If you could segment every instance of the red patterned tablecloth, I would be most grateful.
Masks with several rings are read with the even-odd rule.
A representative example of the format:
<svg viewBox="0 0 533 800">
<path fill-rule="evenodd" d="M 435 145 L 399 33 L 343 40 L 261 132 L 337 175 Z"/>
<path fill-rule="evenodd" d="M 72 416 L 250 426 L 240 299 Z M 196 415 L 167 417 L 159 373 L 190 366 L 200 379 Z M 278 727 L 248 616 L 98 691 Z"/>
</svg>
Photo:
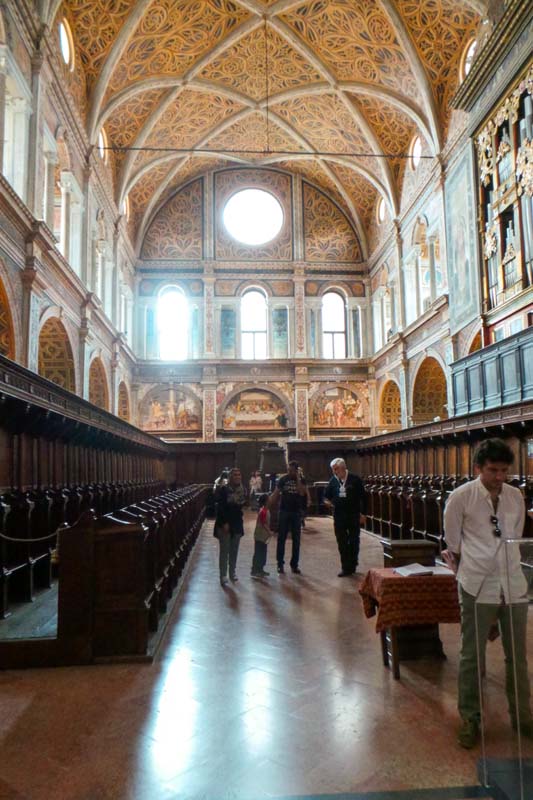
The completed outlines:
<svg viewBox="0 0 533 800">
<path fill-rule="evenodd" d="M 456 579 L 451 575 L 412 576 L 406 577 L 400 576 L 391 568 L 369 570 L 359 591 L 362 597 L 365 615 L 370 618 L 377 612 L 376 631 L 380 632 L 392 627 L 420 625 L 429 625 L 441 623 L 460 623 L 460 612 Z"/>
</svg>

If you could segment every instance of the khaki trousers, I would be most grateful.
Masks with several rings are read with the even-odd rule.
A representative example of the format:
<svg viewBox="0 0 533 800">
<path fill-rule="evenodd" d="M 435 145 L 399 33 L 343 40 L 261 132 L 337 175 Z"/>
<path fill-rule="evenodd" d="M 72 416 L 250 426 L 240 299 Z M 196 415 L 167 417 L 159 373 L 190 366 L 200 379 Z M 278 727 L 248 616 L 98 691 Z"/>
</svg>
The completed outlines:
<svg viewBox="0 0 533 800">
<path fill-rule="evenodd" d="M 501 633 L 502 643 L 505 656 L 505 684 L 510 716 L 514 722 L 518 716 L 519 723 L 531 721 L 530 698 L 530 689 L 528 673 L 526 642 L 528 603 L 506 605 L 476 603 L 475 597 L 468 594 L 460 586 L 461 624 L 462 643 L 459 669 L 458 688 L 458 709 L 463 720 L 480 720 L 480 708 L 476 630 L 479 642 L 480 666 L 483 675 L 485 670 L 485 654 L 488 634 L 491 625 L 498 621 Z"/>
</svg>

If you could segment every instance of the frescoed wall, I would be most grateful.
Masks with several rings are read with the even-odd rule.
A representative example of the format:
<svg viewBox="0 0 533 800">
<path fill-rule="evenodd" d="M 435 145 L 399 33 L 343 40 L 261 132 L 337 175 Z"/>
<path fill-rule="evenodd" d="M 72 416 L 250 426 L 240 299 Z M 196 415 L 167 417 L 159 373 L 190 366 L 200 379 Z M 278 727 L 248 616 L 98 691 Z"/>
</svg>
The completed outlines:
<svg viewBox="0 0 533 800">
<path fill-rule="evenodd" d="M 251 429 L 266 430 L 282 430 L 288 427 L 288 416 L 284 404 L 274 395 L 269 392 L 260 390 L 248 390 L 242 392 L 227 405 L 222 420 L 222 426 L 224 430 L 247 430 Z"/>
<path fill-rule="evenodd" d="M 311 420 L 311 427 L 321 429 L 338 429 L 363 427 L 368 424 L 367 415 L 368 398 L 349 389 L 339 386 L 327 388 L 318 394 L 312 403 Z"/>
<path fill-rule="evenodd" d="M 140 427 L 146 431 L 178 431 L 196 433 L 201 432 L 201 421 L 202 417 L 200 403 L 177 388 L 153 389 L 142 402 L 140 417 Z"/>
</svg>

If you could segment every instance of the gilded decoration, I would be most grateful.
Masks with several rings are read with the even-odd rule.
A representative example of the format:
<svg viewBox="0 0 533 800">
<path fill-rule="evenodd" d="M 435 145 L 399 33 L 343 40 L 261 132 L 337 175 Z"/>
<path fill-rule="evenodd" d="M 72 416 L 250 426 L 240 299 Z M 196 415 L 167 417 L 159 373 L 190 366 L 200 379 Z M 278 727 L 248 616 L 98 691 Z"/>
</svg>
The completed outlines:
<svg viewBox="0 0 533 800">
<path fill-rule="evenodd" d="M 174 431 L 196 433 L 201 433 L 202 415 L 202 409 L 200 400 L 173 386 L 168 388 L 157 387 L 147 393 L 141 404 L 140 413 L 140 426 L 143 430 L 152 432 L 165 431 Z"/>
<path fill-rule="evenodd" d="M 303 183 L 303 206 L 305 259 L 312 262 L 319 261 L 355 262 L 362 260 L 361 250 L 357 238 L 349 221 L 333 202 L 321 192 L 308 184 Z"/>
<path fill-rule="evenodd" d="M 449 101 L 457 86 L 459 75 L 459 68 L 465 44 L 476 35 L 481 16 L 466 4 L 459 4 L 454 0 L 397 0 L 397 6 L 429 76 L 441 113 L 445 114 L 449 106 Z"/>
<path fill-rule="evenodd" d="M 219 150 L 227 150 L 234 154 L 243 153 L 247 161 L 258 161 L 264 158 L 264 151 L 271 150 L 279 152 L 296 152 L 300 149 L 298 144 L 274 122 L 270 119 L 267 132 L 265 117 L 261 112 L 254 112 L 249 114 L 243 119 L 239 120 L 209 140 L 209 147 Z M 244 152 L 252 150 L 257 152 Z"/>
<path fill-rule="evenodd" d="M 400 391 L 397 385 L 394 381 L 388 380 L 381 394 L 380 409 L 380 424 L 383 426 L 401 426 L 401 402 Z"/>
<path fill-rule="evenodd" d="M 273 170 L 245 169 L 224 170 L 215 174 L 216 242 L 216 258 L 224 260 L 292 260 L 292 252 L 291 178 L 287 175 Z M 257 187 L 269 191 L 279 200 L 284 212 L 284 221 L 281 231 L 273 241 L 257 247 L 248 246 L 233 240 L 225 230 L 222 221 L 222 214 L 226 202 L 232 194 L 242 189 Z"/>
<path fill-rule="evenodd" d="M 338 80 L 352 80 L 384 85 L 418 100 L 419 95 L 417 84 L 390 21 L 378 3 L 368 2 L 355 4 L 350 0 L 335 0 L 326 3 L 321 0 L 305 3 L 279 16 L 328 66 Z"/>
<path fill-rule="evenodd" d="M 420 424 L 432 421 L 437 417 L 444 419 L 448 418 L 447 406 L 447 390 L 445 374 L 438 361 L 432 357 L 427 357 L 422 363 L 417 373 L 413 390 L 413 424 Z"/>
<path fill-rule="evenodd" d="M 481 130 L 476 139 L 479 172 L 482 185 L 487 186 L 490 182 L 495 162 L 495 157 L 493 145 L 493 139 L 497 129 L 501 124 L 507 121 L 511 124 L 517 122 L 521 95 L 526 91 L 529 95 L 533 95 L 533 65 L 531 65 L 526 74 L 515 89 L 507 96 Z M 502 140 L 496 158 L 500 159 L 506 153 L 502 150 L 508 146 L 506 141 Z M 526 153 L 530 162 L 531 142 L 528 147 L 526 143 Z"/>
<path fill-rule="evenodd" d="M 132 8 L 131 0 L 115 0 L 111 3 L 107 0 L 68 0 L 68 11 L 77 55 L 82 61 L 87 81 L 87 89 L 89 94 L 98 76 L 102 66 L 108 55 L 115 39 Z"/>
<path fill-rule="evenodd" d="M 113 94 L 128 84 L 154 76 L 171 76 L 178 77 L 193 66 L 199 59 L 225 38 L 250 16 L 249 12 L 230 0 L 184 0 L 178 4 L 175 0 L 154 0 L 147 9 L 113 73 L 109 86 L 108 94 Z"/>
<path fill-rule="evenodd" d="M 76 392 L 75 379 L 75 371 L 72 351 L 66 330 L 60 320 L 56 318 L 51 318 L 43 324 L 39 337 L 38 370 L 39 374 L 59 386 L 72 392 Z"/>
<path fill-rule="evenodd" d="M 177 193 L 157 214 L 149 228 L 143 242 L 141 257 L 148 259 L 201 259 L 203 249 L 202 245 L 203 223 L 203 179 L 198 179 Z"/>
<path fill-rule="evenodd" d="M 337 164 L 333 164 L 332 169 L 346 190 L 357 209 L 360 217 L 367 227 L 373 217 L 376 201 L 377 191 L 373 185 L 361 175 L 348 168 Z"/>
<path fill-rule="evenodd" d="M 368 427 L 368 398 L 364 393 L 363 386 L 357 392 L 342 386 L 333 386 L 325 389 L 312 399 L 311 420 L 311 427 L 315 429 L 332 429 Z"/>
<path fill-rule="evenodd" d="M 484 254 L 486 259 L 488 259 L 497 251 L 498 243 L 496 232 L 496 228 L 492 227 L 491 229 L 487 231 L 485 235 L 484 248 Z"/>
<path fill-rule="evenodd" d="M 95 358 L 91 363 L 89 371 L 89 402 L 107 411 L 109 410 L 109 393 L 105 371 L 104 367 L 100 358 Z"/>
<path fill-rule="evenodd" d="M 286 430 L 289 422 L 287 410 L 281 400 L 273 394 L 264 390 L 245 390 L 237 395 L 225 408 L 222 420 L 222 428 L 227 431 L 236 430 Z"/>
<path fill-rule="evenodd" d="M 166 94 L 166 90 L 156 89 L 138 94 L 121 104 L 105 122 L 105 128 L 108 140 L 110 146 L 127 147 L 134 144 L 138 132 L 157 107 L 162 98 Z M 113 166 L 115 173 L 115 181 L 126 156 L 128 152 L 118 150 L 114 152 Z"/>
<path fill-rule="evenodd" d="M 185 149 L 195 147 L 209 131 L 235 114 L 242 109 L 242 105 L 228 98 L 209 93 L 192 91 L 191 89 L 182 91 L 174 102 L 169 106 L 158 120 L 145 144 L 146 147 L 159 147 Z M 138 167 L 160 157 L 162 153 L 147 151 L 139 154 L 134 165 Z"/>
<path fill-rule="evenodd" d="M 533 197 L 533 141 L 525 138 L 522 143 L 517 153 L 516 170 L 516 174 L 518 185 L 518 194 L 521 195 L 524 193 L 529 197 Z"/>
<path fill-rule="evenodd" d="M 212 442 L 216 441 L 216 390 L 206 388 L 204 391 L 204 396 L 203 409 L 204 413 L 203 422 L 203 438 L 205 442 Z"/>
<path fill-rule="evenodd" d="M 132 241 L 135 242 L 138 234 L 140 225 L 146 209 L 154 194 L 166 177 L 172 167 L 167 162 L 152 169 L 140 178 L 128 194 L 130 209 L 130 214 L 128 222 L 128 230 Z"/>
<path fill-rule="evenodd" d="M 369 145 L 363 134 L 344 104 L 334 94 L 317 96 L 310 94 L 287 100 L 282 103 L 273 103 L 272 110 L 298 131 L 305 135 L 312 147 L 321 152 L 329 152 L 350 154 L 355 162 L 367 167 L 367 159 L 355 157 L 353 153 L 367 153 Z"/>
<path fill-rule="evenodd" d="M 391 156 L 408 153 L 410 144 L 418 128 L 411 119 L 380 98 L 379 100 L 368 96 L 359 96 L 357 101 L 367 120 L 374 130 L 384 153 Z M 398 185 L 401 183 L 407 159 L 403 158 L 387 158 L 388 162 Z"/>
<path fill-rule="evenodd" d="M 285 40 L 274 30 L 269 27 L 265 41 L 265 30 L 263 26 L 253 31 L 215 59 L 203 70 L 200 77 L 210 81 L 217 82 L 242 93 L 257 101 L 262 99 L 266 93 L 270 96 L 285 90 L 302 86 L 310 82 L 319 82 L 322 76 Z M 268 58 L 269 80 L 267 88 L 265 67 Z"/>
<path fill-rule="evenodd" d="M 129 396 L 127 388 L 125 383 L 121 382 L 119 385 L 118 394 L 118 414 L 119 418 L 127 422 L 130 422 L 130 411 Z"/>
<path fill-rule="evenodd" d="M 15 344 L 13 324 L 8 299 L 1 281 L 0 282 L 0 354 L 11 359 L 15 359 Z"/>
</svg>

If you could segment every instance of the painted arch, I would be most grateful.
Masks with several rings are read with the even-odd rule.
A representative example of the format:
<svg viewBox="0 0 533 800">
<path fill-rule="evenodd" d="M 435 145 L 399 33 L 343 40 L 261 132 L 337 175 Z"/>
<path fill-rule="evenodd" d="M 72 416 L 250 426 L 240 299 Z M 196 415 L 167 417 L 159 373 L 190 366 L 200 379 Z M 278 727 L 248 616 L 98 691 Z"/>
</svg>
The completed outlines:
<svg viewBox="0 0 533 800">
<path fill-rule="evenodd" d="M 39 336 L 38 361 L 38 372 L 42 376 L 68 391 L 76 392 L 75 367 L 72 349 L 65 326 L 58 317 L 49 317 L 42 325 Z"/>
</svg>

